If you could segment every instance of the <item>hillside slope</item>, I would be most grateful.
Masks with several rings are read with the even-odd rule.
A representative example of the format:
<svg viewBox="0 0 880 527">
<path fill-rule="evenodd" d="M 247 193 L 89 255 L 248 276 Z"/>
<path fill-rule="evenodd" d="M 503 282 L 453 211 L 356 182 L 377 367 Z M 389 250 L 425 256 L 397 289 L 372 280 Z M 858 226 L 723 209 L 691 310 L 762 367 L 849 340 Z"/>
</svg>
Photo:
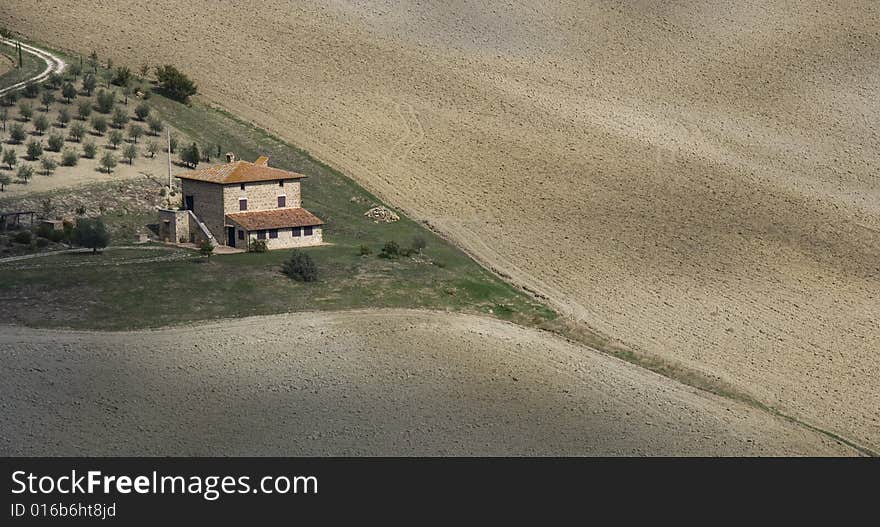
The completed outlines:
<svg viewBox="0 0 880 527">
<path fill-rule="evenodd" d="M 310 1 L 223 4 L 160 0 L 138 5 L 107 0 L 59 1 L 9 0 L 0 5 L 0 23 L 53 45 L 112 57 L 117 63 L 172 62 L 194 75 L 207 97 L 303 146 L 419 218 L 426 219 L 492 267 L 547 295 L 558 308 L 639 350 L 721 379 L 786 413 L 880 450 L 880 298 L 880 186 L 878 182 L 880 58 L 880 5 L 870 0 L 781 2 L 739 1 L 561 1 L 456 2 Z"/>
<path fill-rule="evenodd" d="M 7 455 L 687 455 L 854 455 L 853 451 L 831 439 L 755 409 L 692 389 L 643 369 L 537 331 L 486 318 L 434 312 L 389 310 L 330 313 L 308 313 L 239 319 L 153 331 L 98 333 L 0 327 L 0 380 L 8 392 L 0 418 L 0 453 Z"/>
</svg>

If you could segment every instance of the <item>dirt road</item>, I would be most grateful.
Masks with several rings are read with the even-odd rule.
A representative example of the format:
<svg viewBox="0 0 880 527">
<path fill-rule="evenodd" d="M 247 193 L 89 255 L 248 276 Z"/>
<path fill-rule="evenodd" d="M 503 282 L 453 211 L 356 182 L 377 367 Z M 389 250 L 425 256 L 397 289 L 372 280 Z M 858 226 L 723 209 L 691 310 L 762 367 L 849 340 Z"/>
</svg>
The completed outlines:
<svg viewBox="0 0 880 527">
<path fill-rule="evenodd" d="M 547 296 L 557 308 L 642 352 L 725 382 L 788 414 L 880 451 L 880 209 L 880 104 L 880 4 L 870 0 L 781 2 L 712 0 L 675 2 L 582 0 L 485 2 L 297 1 L 227 4 L 158 0 L 136 5 L 106 0 L 38 2 L 34 0 L 9 0 L 0 5 L 0 22 L 58 46 L 112 57 L 119 64 L 171 62 L 193 75 L 205 96 L 297 143 L 419 218 L 427 220 L 489 265 Z"/>
<path fill-rule="evenodd" d="M 47 78 L 53 73 L 61 73 L 66 66 L 64 61 L 52 53 L 27 44 L 21 44 L 22 51 L 35 56 L 46 63 L 46 67 L 42 71 L 30 78 L 6 87 L 0 88 L 0 96 L 4 95 L 9 92 L 19 89 L 27 84 L 34 82 L 39 82 Z M 0 45 L 9 46 L 15 46 L 18 42 L 0 36 Z"/>
<path fill-rule="evenodd" d="M 417 311 L 363 311 L 347 313 L 308 313 L 217 322 L 200 326 L 131 333 L 92 333 L 3 327 L 0 331 L 0 383 L 4 388 L 0 426 L 0 455 L 564 455 L 694 454 L 699 455 L 853 455 L 852 451 L 827 438 L 763 413 L 689 388 L 629 364 L 533 330 L 486 318 Z"/>
</svg>

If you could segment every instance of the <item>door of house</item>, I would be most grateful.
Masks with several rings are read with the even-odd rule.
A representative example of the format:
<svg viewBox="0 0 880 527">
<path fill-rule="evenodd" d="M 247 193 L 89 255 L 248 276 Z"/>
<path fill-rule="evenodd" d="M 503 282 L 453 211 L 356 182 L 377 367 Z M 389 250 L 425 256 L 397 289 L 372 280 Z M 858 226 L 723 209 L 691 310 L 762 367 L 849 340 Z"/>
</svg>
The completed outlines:
<svg viewBox="0 0 880 527">
<path fill-rule="evenodd" d="M 227 245 L 234 248 L 236 246 L 235 243 L 235 227 L 227 227 Z"/>
<path fill-rule="evenodd" d="M 188 210 L 194 210 L 194 196 L 190 195 L 189 196 L 185 196 L 185 209 Z"/>
</svg>

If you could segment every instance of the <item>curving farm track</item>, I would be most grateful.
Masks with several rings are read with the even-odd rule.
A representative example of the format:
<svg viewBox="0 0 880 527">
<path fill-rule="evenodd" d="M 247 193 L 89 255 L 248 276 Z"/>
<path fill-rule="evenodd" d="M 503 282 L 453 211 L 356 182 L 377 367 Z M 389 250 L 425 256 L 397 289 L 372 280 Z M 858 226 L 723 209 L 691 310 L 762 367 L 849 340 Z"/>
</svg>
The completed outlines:
<svg viewBox="0 0 880 527">
<path fill-rule="evenodd" d="M 54 54 L 27 44 L 21 43 L 22 50 L 27 53 L 37 57 L 46 63 L 46 67 L 38 74 L 30 78 L 4 88 L 0 88 L 0 96 L 19 89 L 33 82 L 40 82 L 46 79 L 53 73 L 62 73 L 66 67 L 66 63 Z M 15 47 L 18 41 L 11 39 L 0 37 L 0 44 Z"/>
</svg>

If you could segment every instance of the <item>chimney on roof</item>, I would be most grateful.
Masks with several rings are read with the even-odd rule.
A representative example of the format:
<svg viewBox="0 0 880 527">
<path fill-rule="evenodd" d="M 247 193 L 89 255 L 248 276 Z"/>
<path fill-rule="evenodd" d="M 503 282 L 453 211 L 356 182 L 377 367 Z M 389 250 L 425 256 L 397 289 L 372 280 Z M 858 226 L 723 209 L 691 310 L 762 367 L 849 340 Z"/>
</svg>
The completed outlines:
<svg viewBox="0 0 880 527">
<path fill-rule="evenodd" d="M 269 157 L 265 156 L 260 156 L 254 163 L 255 165 L 260 166 L 268 166 Z"/>
<path fill-rule="evenodd" d="M 235 154 L 232 152 L 228 152 L 224 155 L 226 155 L 227 162 L 230 163 L 235 162 Z"/>
</svg>

